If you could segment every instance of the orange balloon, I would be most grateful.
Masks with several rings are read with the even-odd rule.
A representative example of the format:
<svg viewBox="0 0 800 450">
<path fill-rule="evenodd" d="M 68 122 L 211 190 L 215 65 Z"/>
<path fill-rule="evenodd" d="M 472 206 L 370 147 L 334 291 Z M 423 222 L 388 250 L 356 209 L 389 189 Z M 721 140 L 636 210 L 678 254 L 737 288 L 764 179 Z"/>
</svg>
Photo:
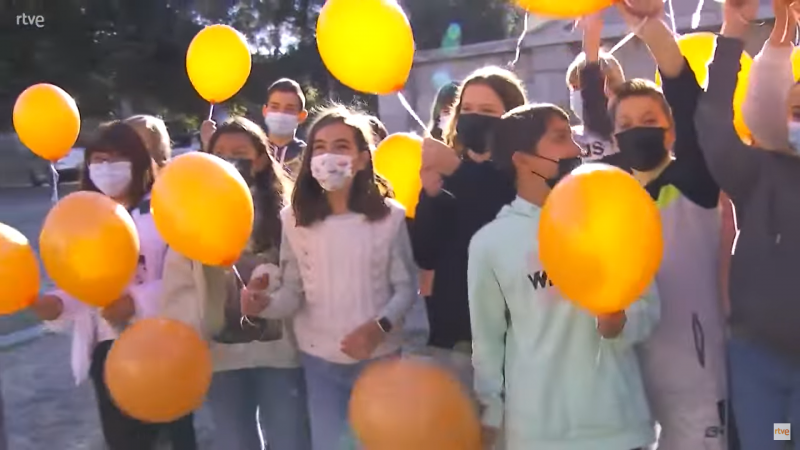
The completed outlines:
<svg viewBox="0 0 800 450">
<path fill-rule="evenodd" d="M 640 297 L 653 281 L 662 259 L 663 245 L 660 214 L 652 198 L 631 175 L 617 168 L 603 164 L 587 164 L 578 168 L 556 185 L 549 195 L 541 212 L 538 235 L 539 257 L 548 276 L 565 297 L 595 314 L 611 313 L 623 310 Z"/>
<path fill-rule="evenodd" d="M 214 24 L 206 27 L 197 34 L 191 42 L 187 51 L 186 61 L 187 73 L 191 82 L 201 97 L 213 104 L 221 103 L 235 95 L 245 84 L 249 76 L 252 65 L 252 57 L 245 37 L 239 32 L 230 26 L 219 24 Z"/>
<path fill-rule="evenodd" d="M 681 36 L 678 41 L 681 52 L 688 61 L 700 85 L 705 88 L 708 82 L 708 64 L 712 59 L 716 44 L 716 34 L 708 32 L 699 32 Z M 753 59 L 746 53 L 742 53 L 740 61 L 741 67 L 733 100 L 734 114 L 734 126 L 739 136 L 746 141 L 750 139 L 751 134 L 744 121 L 742 107 L 746 96 L 749 74 Z M 661 86 L 660 72 L 656 71 L 655 79 L 656 83 Z"/>
<path fill-rule="evenodd" d="M 249 241 L 254 221 L 254 206 L 249 188 L 237 169 L 231 164 L 215 156 L 199 152 L 192 152 L 177 157 L 161 170 L 152 190 L 151 208 L 156 227 L 168 244 L 176 251 L 191 259 L 213 266 L 228 266 L 236 262 Z"/>
<path fill-rule="evenodd" d="M 375 170 L 389 181 L 394 192 L 396 200 L 406 208 L 406 216 L 413 219 L 421 190 L 421 182 L 419 174 L 422 162 L 422 137 L 409 133 L 396 133 L 389 136 L 380 142 L 373 155 L 373 159 Z"/>
<path fill-rule="evenodd" d="M 793 51 L 791 57 L 792 66 L 794 79 L 796 80 L 800 79 L 800 48 L 796 47 Z"/>
<path fill-rule="evenodd" d="M 62 158 L 68 154 L 78 138 L 81 121 L 77 106 L 73 98 L 62 89 L 50 84 L 43 83 L 31 86 L 21 93 L 15 103 L 13 113 L 13 124 L 21 142 L 33 152 L 44 159 L 54 162 Z"/>
<path fill-rule="evenodd" d="M 212 373 L 212 362 L 208 345 L 193 328 L 179 321 L 161 318 L 148 318 L 136 322 L 122 332 L 109 351 L 105 367 L 105 378 L 109 391 L 117 406 L 130 416 L 146 422 L 160 423 L 171 422 L 188 414 L 201 406 L 210 385 Z"/>
<path fill-rule="evenodd" d="M 39 241 L 40 253 L 47 273 L 58 287 L 77 299 L 92 306 L 103 307 L 118 299 L 130 285 L 138 265 L 140 244 L 135 224 L 126 209 L 108 197 L 97 192 L 81 191 L 66 196 L 53 207 L 45 219 Z"/>
<path fill-rule="evenodd" d="M 600 11 L 614 4 L 618 0 L 516 0 L 517 4 L 531 13 L 542 16 L 554 18 L 576 18 Z"/>
<path fill-rule="evenodd" d="M 28 307 L 36 300 L 39 291 L 40 277 L 38 262 L 27 238 L 17 230 L 0 222 L 0 287 L 0 314 L 12 314 Z"/>
<path fill-rule="evenodd" d="M 350 423 L 363 448 L 374 450 L 481 450 L 480 426 L 475 406 L 465 393 L 461 383 L 444 370 L 425 362 L 406 359 L 392 359 L 371 364 L 358 379 L 353 389 L 349 406 Z"/>
</svg>

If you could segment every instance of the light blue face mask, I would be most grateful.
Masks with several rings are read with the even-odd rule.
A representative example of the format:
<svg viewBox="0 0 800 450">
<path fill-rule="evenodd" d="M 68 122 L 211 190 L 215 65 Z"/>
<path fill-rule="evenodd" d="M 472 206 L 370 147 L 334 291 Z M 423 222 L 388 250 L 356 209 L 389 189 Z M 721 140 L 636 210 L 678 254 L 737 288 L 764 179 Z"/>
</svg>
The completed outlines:
<svg viewBox="0 0 800 450">
<path fill-rule="evenodd" d="M 788 124 L 788 139 L 791 149 L 795 151 L 796 153 L 800 153 L 800 122 L 794 121 L 790 121 Z"/>
</svg>

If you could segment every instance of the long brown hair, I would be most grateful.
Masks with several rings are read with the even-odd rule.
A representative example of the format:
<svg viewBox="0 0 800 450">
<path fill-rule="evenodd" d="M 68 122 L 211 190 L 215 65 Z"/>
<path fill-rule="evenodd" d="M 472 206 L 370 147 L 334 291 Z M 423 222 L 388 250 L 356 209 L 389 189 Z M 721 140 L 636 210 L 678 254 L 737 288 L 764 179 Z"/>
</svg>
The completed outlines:
<svg viewBox="0 0 800 450">
<path fill-rule="evenodd" d="M 355 173 L 353 177 L 348 204 L 350 210 L 364 215 L 370 222 L 384 219 L 390 212 L 384 198 L 391 195 L 391 189 L 387 182 L 379 177 L 374 171 L 371 154 L 372 134 L 367 116 L 353 111 L 342 105 L 334 105 L 320 111 L 308 131 L 308 148 L 303 154 L 301 165 L 292 196 L 292 205 L 297 225 L 307 227 L 328 217 L 332 212 L 324 190 L 311 173 L 312 150 L 317 133 L 322 129 L 333 124 L 344 124 L 352 130 L 354 141 L 359 152 L 367 152 L 369 160 L 365 168 Z"/>
<path fill-rule="evenodd" d="M 85 150 L 81 173 L 80 190 L 101 192 L 92 181 L 89 175 L 89 166 L 93 153 L 108 153 L 117 154 L 132 163 L 132 174 L 128 195 L 132 207 L 138 205 L 151 190 L 155 176 L 155 163 L 139 134 L 130 126 L 118 120 L 101 125 Z"/>
<path fill-rule="evenodd" d="M 450 121 L 443 132 L 444 142 L 449 146 L 459 151 L 461 150 L 457 139 L 456 126 L 461 113 L 463 93 L 470 85 L 481 84 L 490 88 L 500 97 L 506 112 L 527 103 L 524 85 L 516 75 L 510 71 L 496 66 L 487 66 L 476 70 L 466 77 L 457 92 Z"/>
<path fill-rule="evenodd" d="M 208 151 L 213 154 L 217 142 L 222 135 L 229 134 L 243 134 L 248 136 L 257 154 L 257 158 L 254 162 L 255 174 L 254 179 L 255 183 L 252 190 L 256 216 L 249 249 L 255 253 L 261 253 L 270 249 L 280 247 L 282 226 L 281 228 L 280 212 L 288 203 L 287 193 L 291 191 L 291 181 L 277 164 L 268 150 L 269 145 L 267 136 L 260 127 L 248 119 L 241 117 L 234 117 L 225 121 L 218 127 L 209 140 Z"/>
</svg>

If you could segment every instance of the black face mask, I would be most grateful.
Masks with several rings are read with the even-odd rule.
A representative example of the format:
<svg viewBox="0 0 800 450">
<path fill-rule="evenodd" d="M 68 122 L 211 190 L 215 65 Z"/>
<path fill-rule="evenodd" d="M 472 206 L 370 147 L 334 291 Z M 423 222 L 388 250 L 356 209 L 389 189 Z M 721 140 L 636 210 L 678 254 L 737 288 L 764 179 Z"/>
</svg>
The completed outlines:
<svg viewBox="0 0 800 450">
<path fill-rule="evenodd" d="M 557 164 L 557 173 L 551 177 L 545 177 L 534 171 L 532 171 L 533 174 L 538 176 L 543 179 L 550 189 L 552 189 L 565 177 L 582 164 L 582 160 L 580 157 L 564 158 L 557 160 L 552 159 L 538 155 L 533 155 L 551 162 Z"/>
<path fill-rule="evenodd" d="M 226 160 L 233 165 L 237 169 L 244 179 L 248 186 L 252 187 L 255 181 L 252 173 L 253 161 L 249 159 L 231 158 Z"/>
<path fill-rule="evenodd" d="M 486 115 L 470 113 L 460 115 L 457 122 L 456 127 L 457 138 L 462 145 L 468 149 L 478 154 L 485 154 L 489 150 L 487 146 L 488 137 L 496 125 L 500 122 L 500 118 Z"/>
<path fill-rule="evenodd" d="M 621 156 L 623 162 L 633 169 L 640 172 L 646 172 L 654 169 L 662 163 L 668 154 L 664 141 L 665 141 L 666 129 L 658 127 L 634 127 L 615 135 Z"/>
</svg>

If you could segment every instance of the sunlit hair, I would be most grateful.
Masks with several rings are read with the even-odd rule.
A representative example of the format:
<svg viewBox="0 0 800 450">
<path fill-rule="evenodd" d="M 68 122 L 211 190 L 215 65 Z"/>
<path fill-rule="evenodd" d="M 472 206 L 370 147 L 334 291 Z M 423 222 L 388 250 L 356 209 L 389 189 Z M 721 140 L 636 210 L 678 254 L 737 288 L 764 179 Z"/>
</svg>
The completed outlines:
<svg viewBox="0 0 800 450">
<path fill-rule="evenodd" d="M 292 182 L 268 150 L 269 146 L 268 138 L 262 129 L 252 121 L 242 117 L 233 117 L 220 124 L 209 140 L 208 151 L 213 154 L 218 141 L 222 135 L 237 134 L 247 135 L 257 154 L 257 158 L 254 162 L 255 174 L 254 178 L 255 182 L 252 190 L 256 215 L 256 219 L 250 244 L 250 250 L 257 254 L 279 246 L 281 239 L 281 229 L 280 212 L 289 202 L 289 194 L 293 187 Z"/>
<path fill-rule="evenodd" d="M 163 120 L 153 116 L 147 115 L 135 115 L 124 120 L 124 122 L 133 128 L 139 135 L 156 164 L 161 168 L 171 157 L 171 140 L 166 126 Z"/>
<path fill-rule="evenodd" d="M 569 88 L 574 89 L 580 89 L 580 72 L 586 65 L 586 57 L 584 52 L 580 52 L 575 58 L 568 68 L 566 74 L 566 83 Z M 619 77 L 620 82 L 624 81 L 624 72 L 622 67 L 618 60 L 611 54 L 603 51 L 601 51 L 598 58 L 601 69 L 605 74 L 612 72 Z"/>
<path fill-rule="evenodd" d="M 611 100 L 609 107 L 612 121 L 616 123 L 616 116 L 619 105 L 626 99 L 637 97 L 645 97 L 650 98 L 657 102 L 661 110 L 664 114 L 670 126 L 674 126 L 674 122 L 670 107 L 660 87 L 651 80 L 636 78 L 624 82 L 614 90 L 615 96 Z"/>
<path fill-rule="evenodd" d="M 461 113 L 463 94 L 468 87 L 475 84 L 482 84 L 493 90 L 499 97 L 503 104 L 505 112 L 522 105 L 527 102 L 524 85 L 518 77 L 510 71 L 496 66 L 486 66 L 475 71 L 468 75 L 457 92 L 451 119 L 443 133 L 445 143 L 460 152 L 461 150 L 457 137 L 456 126 Z"/>
<path fill-rule="evenodd" d="M 117 120 L 101 125 L 85 150 L 80 182 L 80 190 L 100 192 L 99 188 L 93 183 L 89 175 L 89 167 L 92 156 L 97 153 L 105 153 L 119 156 L 123 159 L 131 162 L 131 169 L 132 175 L 128 193 L 131 206 L 138 205 L 151 190 L 154 182 L 155 172 L 155 164 L 144 142 L 134 128 L 121 121 Z"/>
<path fill-rule="evenodd" d="M 334 124 L 344 124 L 352 130 L 354 143 L 359 152 L 367 152 L 369 159 L 365 168 L 354 174 L 349 199 L 349 210 L 362 214 L 370 221 L 376 221 L 384 218 L 391 212 L 384 199 L 392 194 L 388 182 L 374 172 L 372 160 L 371 149 L 373 142 L 373 135 L 367 115 L 341 105 L 332 105 L 319 111 L 308 130 L 308 147 L 304 153 L 292 196 L 292 205 L 297 225 L 303 227 L 307 227 L 324 220 L 332 213 L 325 191 L 311 174 L 311 164 L 314 142 L 319 131 Z"/>
</svg>

